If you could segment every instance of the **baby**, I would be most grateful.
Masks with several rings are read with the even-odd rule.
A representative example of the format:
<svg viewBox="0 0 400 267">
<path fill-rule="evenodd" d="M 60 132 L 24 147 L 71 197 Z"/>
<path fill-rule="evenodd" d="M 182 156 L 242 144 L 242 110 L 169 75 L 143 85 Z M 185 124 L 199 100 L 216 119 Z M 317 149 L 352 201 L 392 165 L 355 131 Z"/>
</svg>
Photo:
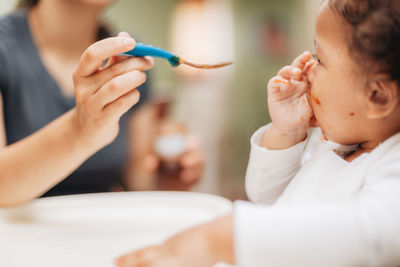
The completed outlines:
<svg viewBox="0 0 400 267">
<path fill-rule="evenodd" d="M 246 178 L 246 187 L 249 198 L 254 202 L 263 203 L 258 205 L 241 202 L 236 203 L 233 214 L 183 232 L 167 240 L 163 245 L 132 252 L 116 260 L 117 266 L 192 266 L 212 266 L 219 261 L 250 267 L 267 266 L 400 266 L 400 35 L 400 6 L 398 0 L 327 0 L 322 4 L 317 18 L 315 37 L 316 60 L 311 60 L 311 53 L 306 52 L 296 58 L 292 64 L 281 69 L 276 77 L 272 78 L 268 85 L 268 105 L 272 122 L 255 133 L 251 139 L 252 148 Z"/>
</svg>

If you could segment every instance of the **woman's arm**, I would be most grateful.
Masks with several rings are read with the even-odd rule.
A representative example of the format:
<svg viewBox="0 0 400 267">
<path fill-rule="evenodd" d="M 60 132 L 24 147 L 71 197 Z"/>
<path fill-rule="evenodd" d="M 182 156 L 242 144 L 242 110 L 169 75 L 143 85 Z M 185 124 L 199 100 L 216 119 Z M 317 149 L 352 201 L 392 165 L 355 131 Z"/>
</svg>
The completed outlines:
<svg viewBox="0 0 400 267">
<path fill-rule="evenodd" d="M 96 146 L 85 142 L 79 132 L 76 122 L 76 110 L 74 109 L 60 117 L 37 132 L 12 145 L 3 147 L 0 152 L 0 207 L 20 204 L 43 194 L 67 176 L 97 150 Z"/>
<path fill-rule="evenodd" d="M 76 107 L 30 136 L 10 146 L 3 147 L 0 152 L 0 206 L 7 206 L 19 204 L 41 195 L 68 175 L 94 153 L 104 146 L 112 142 L 118 134 L 120 117 L 134 105 L 138 102 L 140 96 L 136 88 L 147 80 L 144 72 L 152 67 L 153 63 L 152 59 L 146 58 L 132 58 L 119 61 L 105 68 L 101 68 L 104 60 L 131 49 L 136 45 L 133 39 L 126 37 L 115 37 L 106 39 L 98 42 L 89 47 L 84 53 L 74 74 L 74 79 L 76 102 Z M 0 140 L 4 140 L 4 124 L 2 122 Z"/>
</svg>

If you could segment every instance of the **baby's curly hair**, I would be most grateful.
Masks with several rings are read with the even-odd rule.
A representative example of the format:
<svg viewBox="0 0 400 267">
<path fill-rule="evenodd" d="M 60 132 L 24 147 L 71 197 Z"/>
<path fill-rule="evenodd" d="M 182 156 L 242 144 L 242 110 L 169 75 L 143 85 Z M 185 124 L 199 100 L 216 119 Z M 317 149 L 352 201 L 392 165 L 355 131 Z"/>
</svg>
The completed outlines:
<svg viewBox="0 0 400 267">
<path fill-rule="evenodd" d="M 351 32 L 349 39 L 349 44 L 351 55 L 354 55 L 357 62 L 367 62 L 367 68 L 387 73 L 400 85 L 400 5 L 399 0 L 329 0 L 329 6 L 338 12 L 350 26 Z"/>
</svg>

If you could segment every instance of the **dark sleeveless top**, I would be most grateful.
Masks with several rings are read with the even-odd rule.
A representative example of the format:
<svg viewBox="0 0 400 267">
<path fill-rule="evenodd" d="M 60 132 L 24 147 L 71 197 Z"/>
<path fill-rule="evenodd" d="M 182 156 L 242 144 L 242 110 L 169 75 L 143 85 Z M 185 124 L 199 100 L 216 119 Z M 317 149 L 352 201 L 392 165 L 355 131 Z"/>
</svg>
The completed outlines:
<svg viewBox="0 0 400 267">
<path fill-rule="evenodd" d="M 3 99 L 3 108 L 7 141 L 8 145 L 30 135 L 75 106 L 75 100 L 63 95 L 61 89 L 42 63 L 32 37 L 28 23 L 26 10 L 20 10 L 0 18 L 0 89 Z M 123 167 L 127 158 L 127 114 L 120 119 L 120 133 L 114 142 L 101 150 L 89 159 L 66 179 L 45 194 L 45 196 L 67 194 L 99 192 L 109 191 L 112 185 L 121 180 Z M 142 103 L 147 97 L 148 93 L 147 84 L 139 88 Z M 99 32 L 99 40 L 109 35 L 102 28 Z M 138 105 L 132 109 L 137 109 Z"/>
</svg>

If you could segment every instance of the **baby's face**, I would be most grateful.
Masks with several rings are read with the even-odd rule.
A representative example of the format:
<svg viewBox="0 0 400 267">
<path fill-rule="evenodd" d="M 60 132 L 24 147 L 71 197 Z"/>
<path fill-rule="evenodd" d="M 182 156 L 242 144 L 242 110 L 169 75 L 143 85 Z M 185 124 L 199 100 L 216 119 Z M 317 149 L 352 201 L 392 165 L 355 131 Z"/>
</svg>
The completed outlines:
<svg viewBox="0 0 400 267">
<path fill-rule="evenodd" d="M 336 12 L 328 6 L 327 1 L 325 1 L 318 15 L 316 24 L 315 41 L 316 56 L 318 57 L 318 63 L 313 65 L 307 74 L 311 84 L 310 96 L 311 104 L 317 121 L 317 125 L 321 128 L 326 138 L 332 141 L 343 144 L 350 144 L 361 143 L 365 138 L 363 130 L 367 122 L 365 115 L 366 101 L 365 82 L 361 70 L 350 56 L 347 41 L 349 30 L 346 24 Z"/>
</svg>

